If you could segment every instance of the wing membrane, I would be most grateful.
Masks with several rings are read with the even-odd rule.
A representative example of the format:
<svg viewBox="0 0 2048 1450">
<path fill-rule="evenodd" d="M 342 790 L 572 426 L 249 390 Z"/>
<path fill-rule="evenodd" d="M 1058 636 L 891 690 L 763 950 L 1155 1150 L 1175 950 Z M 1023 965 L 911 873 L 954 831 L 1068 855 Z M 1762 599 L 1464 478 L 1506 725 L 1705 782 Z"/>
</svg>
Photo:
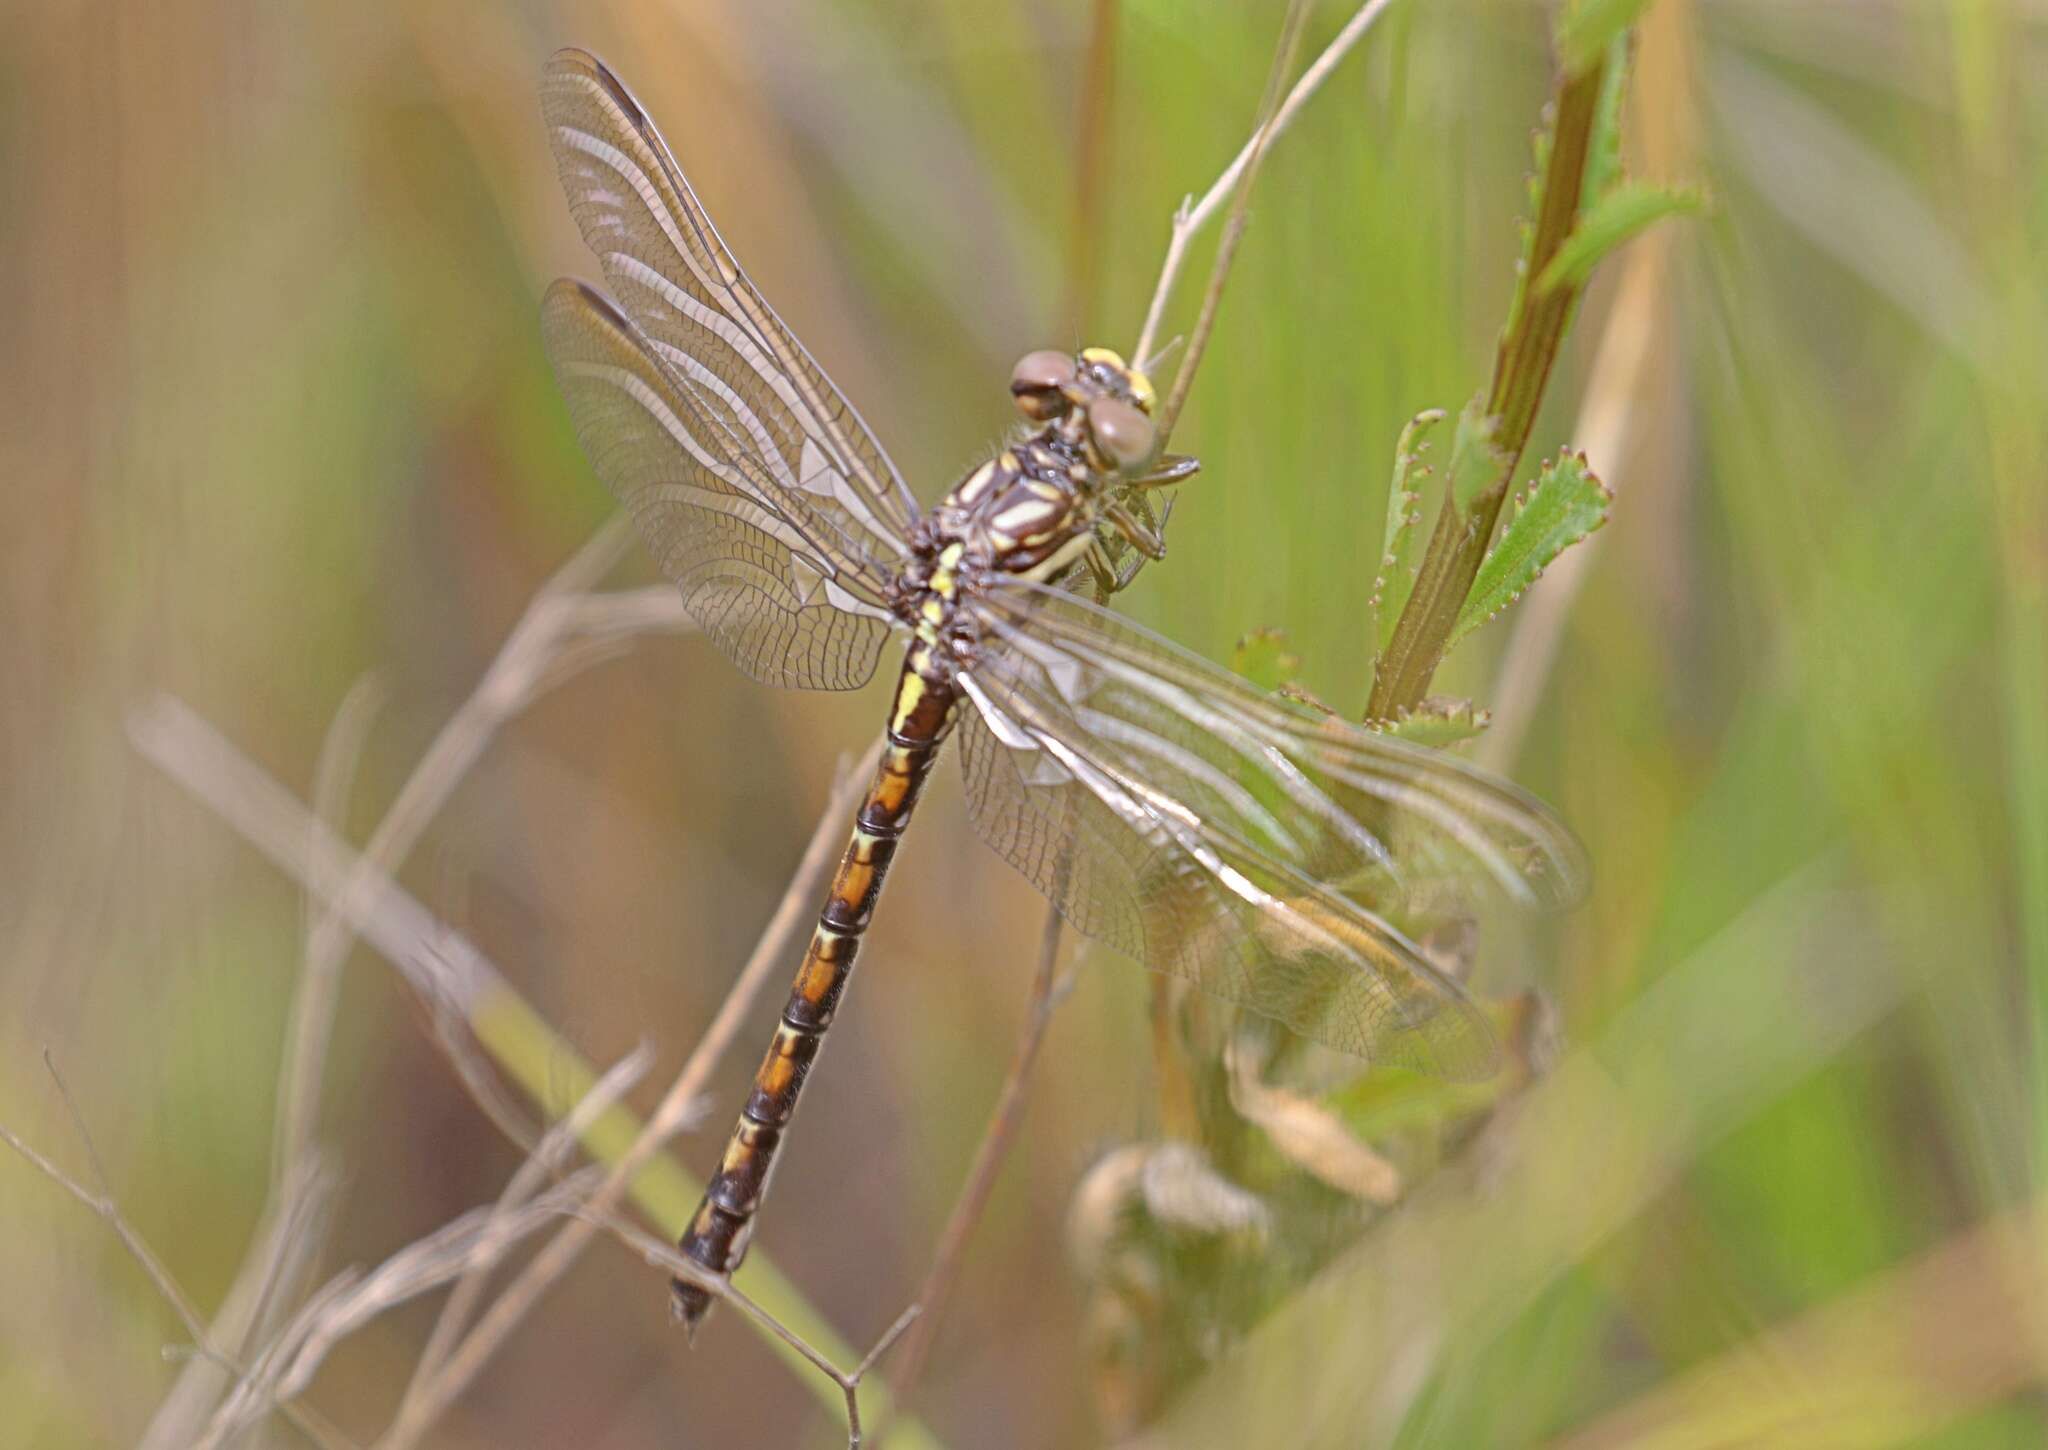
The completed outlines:
<svg viewBox="0 0 2048 1450">
<path fill-rule="evenodd" d="M 856 412 L 750 282 L 721 240 L 651 121 L 626 88 L 601 62 L 579 50 L 563 50 L 548 63 L 542 86 L 543 110 L 562 183 L 585 240 L 599 258 L 612 293 L 673 379 L 724 437 L 727 452 L 760 493 L 794 520 L 810 515 L 808 532 L 849 561 L 887 574 L 900 556 L 917 507 L 904 482 Z"/>
<path fill-rule="evenodd" d="M 1583 889 L 1584 855 L 1566 830 L 1533 798 L 1459 760 L 1298 711 L 1113 614 L 1043 585 L 1006 584 L 977 596 L 984 652 L 964 679 L 982 717 L 962 722 L 970 808 L 982 837 L 1045 892 L 1076 927 L 1160 969 L 1346 1052 L 1459 1077 L 1487 1071 L 1493 1057 L 1491 1033 L 1464 993 L 1375 908 L 1412 891 L 1457 884 L 1532 905 L 1562 905 Z"/>
<path fill-rule="evenodd" d="M 584 451 L 627 509 L 662 570 L 676 583 L 693 618 L 743 670 L 766 682 L 806 688 L 854 688 L 869 679 L 890 626 L 870 571 L 854 569 L 815 536 L 816 520 L 784 515 L 733 462 L 724 437 L 656 358 L 637 329 L 596 290 L 570 279 L 551 286 L 541 312 L 544 340 Z"/>
</svg>

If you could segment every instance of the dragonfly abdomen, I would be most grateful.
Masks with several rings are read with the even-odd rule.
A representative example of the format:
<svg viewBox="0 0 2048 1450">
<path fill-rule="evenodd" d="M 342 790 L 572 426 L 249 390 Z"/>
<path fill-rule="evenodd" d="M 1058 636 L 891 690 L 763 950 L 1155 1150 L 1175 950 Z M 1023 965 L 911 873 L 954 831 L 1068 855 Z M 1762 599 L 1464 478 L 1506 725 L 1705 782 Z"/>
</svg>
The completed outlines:
<svg viewBox="0 0 2048 1450">
<path fill-rule="evenodd" d="M 890 865 L 952 720 L 958 690 L 927 647 L 919 644 L 905 661 L 882 754 L 774 1035 L 706 1195 L 678 1246 L 686 1257 L 713 1273 L 731 1274 L 741 1262 L 786 1129 L 843 994 Z M 673 1281 L 677 1313 L 692 1333 L 707 1313 L 713 1298 L 703 1289 L 679 1278 Z"/>
</svg>

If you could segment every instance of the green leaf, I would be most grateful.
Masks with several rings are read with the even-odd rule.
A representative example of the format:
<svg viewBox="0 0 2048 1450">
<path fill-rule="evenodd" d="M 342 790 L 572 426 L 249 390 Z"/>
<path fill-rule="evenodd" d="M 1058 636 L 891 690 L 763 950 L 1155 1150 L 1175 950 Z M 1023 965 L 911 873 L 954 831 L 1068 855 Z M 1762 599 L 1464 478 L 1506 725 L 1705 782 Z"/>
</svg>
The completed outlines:
<svg viewBox="0 0 2048 1450">
<path fill-rule="evenodd" d="M 1369 729 L 1417 744 L 1438 748 L 1476 737 L 1491 724 L 1490 712 L 1465 699 L 1446 696 L 1429 696 L 1412 709 L 1402 709 L 1392 721 L 1369 722 Z"/>
<path fill-rule="evenodd" d="M 1581 189 L 1580 212 L 1586 212 L 1620 180 L 1622 172 L 1620 145 L 1621 114 L 1631 68 L 1631 49 L 1625 36 L 1612 43 L 1596 105 Z"/>
<path fill-rule="evenodd" d="M 1536 219 L 1541 216 L 1551 148 L 1555 109 L 1555 102 L 1545 107 L 1543 125 L 1532 134 L 1532 169 L 1527 180 L 1528 203 L 1526 216 L 1517 219 L 1518 252 L 1515 267 L 1515 284 L 1502 333 L 1506 337 L 1514 332 L 1527 301 L 1530 281 L 1529 272 L 1535 241 Z"/>
<path fill-rule="evenodd" d="M 1589 470 L 1584 454 L 1565 453 L 1542 469 L 1534 486 L 1517 502 L 1513 517 L 1483 562 L 1447 641 L 1447 648 L 1512 604 L 1562 551 L 1604 525 L 1612 502 L 1612 492 Z"/>
<path fill-rule="evenodd" d="M 1233 671 L 1268 692 L 1277 691 L 1293 677 L 1300 667 L 1300 657 L 1286 648 L 1286 636 L 1282 630 L 1261 627 L 1240 638 L 1232 653 L 1230 663 Z"/>
<path fill-rule="evenodd" d="M 1421 460 L 1429 446 L 1424 435 L 1447 415 L 1441 409 L 1431 409 L 1418 414 L 1405 426 L 1399 438 L 1388 497 L 1381 559 L 1370 604 L 1377 650 L 1384 651 L 1414 582 L 1412 559 L 1416 527 L 1420 519 L 1420 485 L 1431 471 Z"/>
<path fill-rule="evenodd" d="M 1476 395 L 1461 412 L 1457 422 L 1449 468 L 1451 496 L 1460 514 L 1466 513 L 1477 498 L 1499 483 L 1508 456 L 1493 443 L 1500 419 L 1486 413 L 1483 395 Z"/>
<path fill-rule="evenodd" d="M 1571 0 L 1560 14 L 1555 33 L 1555 43 L 1562 63 L 1569 74 L 1580 75 L 1596 63 L 1611 44 L 1623 38 L 1627 30 L 1648 7 L 1649 0 Z"/>
<path fill-rule="evenodd" d="M 1660 187 L 1624 181 L 1611 187 L 1582 217 L 1537 281 L 1537 291 L 1544 294 L 1561 286 L 1581 287 L 1597 264 L 1616 248 L 1666 216 L 1703 211 L 1708 203 L 1704 194 L 1696 189 Z"/>
</svg>

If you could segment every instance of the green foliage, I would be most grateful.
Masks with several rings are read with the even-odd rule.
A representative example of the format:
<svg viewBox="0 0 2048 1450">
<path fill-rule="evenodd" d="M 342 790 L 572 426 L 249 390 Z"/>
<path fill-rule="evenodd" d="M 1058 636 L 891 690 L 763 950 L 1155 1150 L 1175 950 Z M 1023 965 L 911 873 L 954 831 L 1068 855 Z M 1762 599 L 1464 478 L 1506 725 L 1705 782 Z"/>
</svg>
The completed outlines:
<svg viewBox="0 0 2048 1450">
<path fill-rule="evenodd" d="M 1549 982 L 1564 1026 L 1563 1064 L 1475 1134 L 1491 1085 L 1370 1071 L 1315 1097 L 1382 1153 L 1438 1136 L 1449 1167 L 1384 1221 L 1280 1163 L 1266 1244 L 1152 1225 L 1128 1357 L 1103 1365 L 1060 1246 L 1080 1167 L 1118 1132 L 1162 1118 L 1178 1051 L 1148 1052 L 1148 976 L 1068 937 L 1074 987 L 1040 1056 L 1023 1131 L 941 1326 L 931 1387 L 966 1440 L 1004 1404 L 977 1389 L 989 1313 L 1001 1312 L 1005 1384 L 1030 1383 L 1047 1438 L 1206 1446 L 1803 1442 L 1841 1428 L 1811 1413 L 1874 1387 L 1915 1389 L 1925 1417 L 1867 1437 L 1939 1450 L 2043 1444 L 2044 1397 L 2010 1293 L 1972 1291 L 1973 1231 L 2038 1202 L 2048 957 L 2046 813 L 2040 530 L 2048 118 L 2024 61 L 2042 34 L 2027 6 L 1840 7 L 1833 66 L 1784 63 L 1811 36 L 1796 6 L 1754 6 L 1675 58 L 1670 90 L 1601 88 L 1599 114 L 1669 120 L 1652 179 L 1708 175 L 1727 223 L 1656 234 L 1688 254 L 1648 321 L 1652 353 L 1687 359 L 1674 385 L 1627 390 L 1641 502 L 1670 521 L 1591 576 L 1509 774 L 1562 809 L 1596 858 L 1590 905 L 1516 936 L 1482 923 L 1477 983 Z M 300 787 L 356 670 L 388 671 L 398 695 L 346 825 L 364 833 L 537 582 L 586 538 L 605 495 L 587 471 L 531 334 L 537 275 L 590 268 L 555 195 L 504 184 L 547 164 L 527 70 L 376 9 L 311 0 L 273 38 L 360 15 L 377 44 L 301 48 L 308 85 L 221 88 L 210 107 L 164 107 L 149 67 L 108 67 L 103 115 L 147 126 L 161 175 L 104 206 L 17 205 L 6 226 L 39 268 L 19 320 L 23 347 L 121 385 L 36 388 L 12 512 L 17 653 L 4 722 L 17 761 L 0 1006 L 25 1045 L 0 1085 L 0 1120 L 88 1178 L 91 1164 L 32 1047 L 53 1042 L 125 1212 L 209 1316 L 259 1210 L 300 893 L 118 750 L 107 705 L 169 684 Z M 623 62 L 733 246 L 929 499 L 1011 414 L 990 332 L 1030 318 L 1029 344 L 1133 340 L 1174 208 L 1239 146 L 1279 21 L 1273 10 L 1150 0 L 1120 11 L 1098 136 L 1078 113 L 1090 83 L 1042 98 L 1032 78 L 1080 56 L 1009 9 L 793 0 L 776 74 L 828 79 L 761 113 L 762 185 L 717 162 L 727 94 L 696 82 L 750 67 L 668 26 Z M 1507 293 L 1536 74 L 1519 11 L 1394 5 L 1275 147 L 1203 375 L 1176 440 L 1206 471 L 1179 494 L 1170 559 L 1121 603 L 1164 634 L 1217 659 L 1250 623 L 1277 620 L 1350 705 L 1368 601 L 1385 428 L 1474 392 Z M 458 919 L 500 899 L 537 914 L 509 962 L 581 1051 L 607 1062 L 646 1023 L 671 1066 L 694 1045 L 772 909 L 821 805 L 833 758 L 873 732 L 877 704 L 758 688 L 687 639 L 654 641 L 548 700 L 450 805 L 408 876 Z M 973 969 L 893 973 L 851 1007 L 892 1023 L 885 1052 L 833 1049 L 824 1071 L 894 1107 L 800 1130 L 744 1289 L 779 1248 L 843 1224 L 846 1251 L 796 1265 L 871 1339 L 924 1265 L 873 1248 L 938 1235 L 967 1171 L 890 1173 L 838 1216 L 801 1200 L 912 1141 L 965 1166 L 1010 1056 L 1041 912 L 954 810 L 951 762 L 881 913 L 902 949 Z M 1 1263 L 22 1313 L 0 1335 L 0 1445 L 98 1446 L 149 1417 L 177 1321 L 85 1210 L 0 1153 Z M 495 1196 L 513 1165 L 367 951 L 348 967 L 321 1139 L 342 1171 L 377 1187 L 316 1263 L 358 1258 Z M 694 1355 L 664 1323 L 662 1276 L 583 1264 L 520 1332 L 539 1354 L 598 1340 L 629 1362 L 666 1362 L 707 1424 L 775 1403 L 789 1439 L 842 1443 L 838 1407 L 800 1425 L 798 1400 L 836 1387 L 760 1352 L 725 1310 Z M 1769 186 L 1846 138 L 1887 159 L 1893 194 L 1843 181 L 1874 246 L 1936 221 L 1985 306 L 1910 272 L 1867 273 L 1821 197 Z M 22 197 L 68 198 L 106 165 L 95 131 L 18 149 Z M 1806 102 L 1760 156 L 1718 123 L 1746 66 Z M 1862 1327 L 1948 1314 L 1983 1331 L 1910 1377 Z M 367 1441 L 389 1412 L 388 1379 L 335 1364 L 311 1404 Z M 487 186 L 392 188 L 443 111 Z M 1164 1422 L 1097 1430 L 1099 1406 L 1150 1370 L 1173 1387 L 1213 1363 L 1217 1383 L 1135 1408 Z M 64 8 L 25 6 L 7 72 L 36 100 Z M 368 1326 L 354 1362 L 405 1367 L 431 1317 L 415 1310 Z M 1556 449 L 1581 399 L 1560 367 L 1517 490 Z M 80 314 L 103 276 L 110 219 L 133 241 L 136 284 Z M 722 1065 L 708 1134 L 722 1132 L 757 1044 L 750 1028 Z M 191 10 L 191 57 L 235 54 L 231 11 Z M 505 1396 L 470 1395 L 462 1430 L 516 1441 Z M 1580 195 L 1596 203 L 1621 177 L 1605 138 L 1590 149 Z M 1408 564 L 1421 557 L 1451 444 L 1443 424 Z M 1756 1376 L 1785 1328 L 1802 1337 L 1799 1375 Z M 1267 1079 L 1317 1093 L 1324 1061 L 1306 1053 Z M 497 806 L 537 744 L 561 768 Z M 1063 219 L 1091 155 L 1107 201 Z M 450 258 L 519 258 L 448 288 Z M 222 169 L 208 127 L 250 139 Z M 527 1050 L 560 1083 L 573 1059 Z M 1212 1125 L 1228 1098 L 1196 1083 Z"/>
<path fill-rule="evenodd" d="M 1536 483 L 1516 504 L 1512 518 L 1481 567 L 1449 638 L 1453 644 L 1513 603 L 1562 551 L 1604 525 L 1612 502 L 1612 492 L 1590 471 L 1585 455 L 1566 453 L 1542 469 Z"/>
<path fill-rule="evenodd" d="M 1578 288 L 1584 284 L 1597 264 L 1620 246 L 1664 217 L 1702 212 L 1708 204 L 1705 194 L 1695 188 L 1671 188 L 1626 181 L 1615 184 L 1581 216 L 1576 227 L 1537 280 L 1536 290 L 1543 294 L 1562 286 Z"/>
<path fill-rule="evenodd" d="M 1535 219 L 1541 214 L 1545 192 L 1545 183 L 1553 141 L 1554 106 L 1546 108 L 1544 123 L 1531 136 L 1531 170 L 1526 183 L 1526 215 L 1518 219 L 1516 225 L 1518 248 L 1514 289 L 1502 331 L 1504 336 L 1513 332 L 1520 319 L 1528 298 L 1531 262 L 1536 238 Z"/>
<path fill-rule="evenodd" d="M 1429 445 L 1424 435 L 1447 415 L 1438 408 L 1419 413 L 1405 426 L 1399 438 L 1388 495 L 1382 553 L 1371 602 L 1375 648 L 1383 650 L 1413 584 L 1413 546 L 1421 512 L 1421 486 L 1431 471 L 1421 460 Z"/>
<path fill-rule="evenodd" d="M 1648 7 L 1649 0 L 1571 0 L 1560 14 L 1555 33 L 1555 43 L 1562 63 L 1569 74 L 1581 74 L 1597 61 L 1609 46 L 1624 40 L 1628 29 Z"/>
<path fill-rule="evenodd" d="M 1497 484 L 1508 459 L 1495 442 L 1499 424 L 1498 418 L 1487 413 L 1483 396 L 1475 396 L 1461 411 L 1457 422 L 1449 468 L 1451 498 L 1461 514 L 1467 512 L 1479 497 Z"/>
<path fill-rule="evenodd" d="M 1401 710 L 1392 720 L 1372 722 L 1374 730 L 1420 745 L 1442 747 L 1476 737 L 1491 724 L 1491 713 L 1466 699 L 1444 696 L 1429 696 L 1414 708 Z"/>
<path fill-rule="evenodd" d="M 1602 81 L 1581 189 L 1581 210 L 1590 207 L 1621 177 L 1621 116 L 1632 72 L 1632 49 L 1625 36 L 1611 44 Z"/>
<path fill-rule="evenodd" d="M 1229 663 L 1232 670 L 1266 691 L 1277 691 L 1291 682 L 1301 663 L 1299 656 L 1288 649 L 1285 632 L 1279 629 L 1261 627 L 1241 637 L 1232 651 Z"/>
</svg>

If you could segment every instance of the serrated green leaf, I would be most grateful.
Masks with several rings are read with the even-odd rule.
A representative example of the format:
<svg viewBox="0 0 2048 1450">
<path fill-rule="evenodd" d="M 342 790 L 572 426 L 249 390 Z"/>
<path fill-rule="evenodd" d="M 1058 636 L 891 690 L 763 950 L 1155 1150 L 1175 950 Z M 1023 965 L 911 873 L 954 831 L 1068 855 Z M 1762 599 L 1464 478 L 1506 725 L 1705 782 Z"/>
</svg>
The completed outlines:
<svg viewBox="0 0 2048 1450">
<path fill-rule="evenodd" d="M 1584 214 L 1537 281 L 1539 294 L 1564 286 L 1581 287 L 1597 264 L 1615 249 L 1665 216 L 1703 211 L 1707 204 L 1704 194 L 1694 189 L 1661 187 L 1624 181 L 1613 186 Z"/>
<path fill-rule="evenodd" d="M 1515 284 L 1502 332 L 1504 336 L 1514 332 L 1526 303 L 1530 281 L 1529 269 L 1535 240 L 1536 218 L 1541 216 L 1552 141 L 1551 128 L 1555 112 L 1554 104 L 1545 107 L 1544 124 L 1532 134 L 1532 169 L 1527 180 L 1528 207 L 1526 216 L 1518 218 L 1516 223 L 1517 257 L 1515 264 Z"/>
<path fill-rule="evenodd" d="M 1392 721 L 1371 722 L 1370 729 L 1417 744 L 1438 748 L 1472 738 L 1483 732 L 1491 723 L 1490 711 L 1475 706 L 1470 700 L 1445 696 L 1429 696 L 1413 709 L 1402 710 Z"/>
<path fill-rule="evenodd" d="M 1424 435 L 1447 415 L 1441 409 L 1431 409 L 1418 414 L 1404 428 L 1399 437 L 1388 496 L 1382 553 L 1370 605 L 1376 647 L 1383 652 L 1414 582 L 1412 558 L 1416 527 L 1420 519 L 1420 485 L 1430 470 L 1421 462 L 1428 445 Z"/>
<path fill-rule="evenodd" d="M 1300 667 L 1300 657 L 1287 649 L 1285 631 L 1260 627 L 1240 639 L 1232 652 L 1230 664 L 1233 671 L 1269 693 L 1275 691 L 1290 680 Z"/>
<path fill-rule="evenodd" d="M 1560 13 L 1555 32 L 1555 41 L 1560 59 L 1567 72 L 1573 75 L 1582 74 L 1599 59 L 1611 44 L 1620 39 L 1648 6 L 1650 0 L 1571 0 Z"/>
<path fill-rule="evenodd" d="M 1613 495 L 1588 468 L 1584 455 L 1567 453 L 1543 468 L 1536 483 L 1517 504 L 1512 518 L 1480 568 L 1447 641 L 1447 648 L 1512 604 L 1563 550 L 1594 532 L 1606 522 Z"/>
<path fill-rule="evenodd" d="M 1507 456 L 1493 444 L 1499 421 L 1497 417 L 1486 413 L 1483 396 L 1477 395 L 1462 409 L 1457 422 L 1449 468 L 1451 497 L 1462 516 L 1480 495 L 1500 482 Z"/>
<path fill-rule="evenodd" d="M 1622 170 L 1620 145 L 1621 113 L 1631 68 L 1631 48 L 1625 35 L 1611 43 L 1593 119 L 1593 132 L 1589 140 L 1588 153 L 1582 181 L 1580 211 L 1586 212 L 1621 178 Z"/>
</svg>

